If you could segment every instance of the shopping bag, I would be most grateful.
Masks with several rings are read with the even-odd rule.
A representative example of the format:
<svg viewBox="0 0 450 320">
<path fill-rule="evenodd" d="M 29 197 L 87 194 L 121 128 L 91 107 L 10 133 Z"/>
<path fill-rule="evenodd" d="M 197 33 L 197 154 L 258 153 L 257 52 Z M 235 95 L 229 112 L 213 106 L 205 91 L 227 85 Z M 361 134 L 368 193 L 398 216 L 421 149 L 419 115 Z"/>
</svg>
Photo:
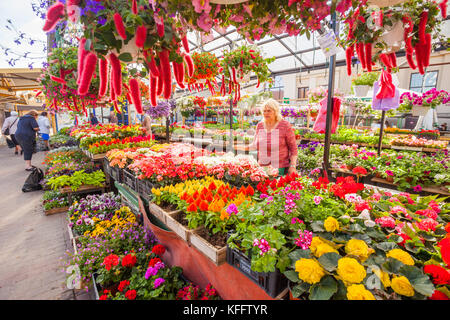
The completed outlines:
<svg viewBox="0 0 450 320">
<path fill-rule="evenodd" d="M 323 98 L 320 102 L 321 107 L 319 111 L 318 115 L 313 127 L 313 130 L 318 133 L 325 133 L 326 128 L 327 108 L 327 98 Z M 335 133 L 338 125 L 340 108 L 341 103 L 341 99 L 333 97 L 333 103 L 332 122 L 331 133 Z"/>
<path fill-rule="evenodd" d="M 400 101 L 400 94 L 398 88 L 395 88 L 395 93 L 393 97 L 391 98 L 385 98 L 379 99 L 376 97 L 377 93 L 379 90 L 380 86 L 378 81 L 377 80 L 374 84 L 373 90 L 372 109 L 376 110 L 387 111 L 389 110 L 398 108 Z"/>
</svg>

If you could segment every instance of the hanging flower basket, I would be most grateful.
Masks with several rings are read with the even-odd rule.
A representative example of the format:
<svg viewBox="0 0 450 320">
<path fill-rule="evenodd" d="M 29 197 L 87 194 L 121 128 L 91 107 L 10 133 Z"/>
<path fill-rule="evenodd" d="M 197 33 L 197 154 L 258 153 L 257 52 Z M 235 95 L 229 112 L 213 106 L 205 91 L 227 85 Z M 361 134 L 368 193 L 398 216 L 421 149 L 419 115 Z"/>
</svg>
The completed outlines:
<svg viewBox="0 0 450 320">
<path fill-rule="evenodd" d="M 428 112 L 430 109 L 430 107 L 416 106 L 412 106 L 412 110 L 411 111 L 413 116 L 425 116 Z"/>
<path fill-rule="evenodd" d="M 370 86 L 366 85 L 356 85 L 352 88 L 354 88 L 355 96 L 360 97 L 366 97 L 368 92 L 370 88 Z"/>
<path fill-rule="evenodd" d="M 368 0 L 368 2 L 366 2 L 370 5 L 374 5 L 377 6 L 381 8 L 386 7 L 390 7 L 409 1 L 407 0 Z"/>
<path fill-rule="evenodd" d="M 388 47 L 386 50 L 388 52 L 394 52 L 398 51 L 401 47 L 404 40 L 404 31 L 405 29 L 402 22 L 398 20 L 390 30 L 386 30 L 381 36 L 382 39 Z"/>
</svg>

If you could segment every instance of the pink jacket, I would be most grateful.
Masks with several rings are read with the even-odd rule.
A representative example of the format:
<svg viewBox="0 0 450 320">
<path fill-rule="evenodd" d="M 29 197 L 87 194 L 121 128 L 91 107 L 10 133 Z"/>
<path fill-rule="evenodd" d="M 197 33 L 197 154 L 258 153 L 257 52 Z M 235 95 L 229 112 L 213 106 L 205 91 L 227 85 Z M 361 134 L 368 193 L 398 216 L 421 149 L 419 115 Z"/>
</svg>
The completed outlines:
<svg viewBox="0 0 450 320">
<path fill-rule="evenodd" d="M 280 168 L 289 167 L 292 155 L 297 154 L 297 145 L 295 137 L 295 133 L 290 123 L 285 120 L 281 120 L 276 127 L 269 132 L 265 130 L 263 121 L 257 124 L 255 136 L 252 145 L 258 149 L 258 163 L 263 166 L 271 165 L 276 168 Z"/>
</svg>

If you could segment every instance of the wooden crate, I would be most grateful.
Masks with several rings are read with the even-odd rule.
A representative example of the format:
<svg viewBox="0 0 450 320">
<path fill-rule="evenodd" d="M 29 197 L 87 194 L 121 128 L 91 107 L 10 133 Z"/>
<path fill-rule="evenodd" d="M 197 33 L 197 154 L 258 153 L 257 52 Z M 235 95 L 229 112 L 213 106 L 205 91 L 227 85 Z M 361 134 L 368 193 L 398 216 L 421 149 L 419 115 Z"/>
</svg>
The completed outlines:
<svg viewBox="0 0 450 320">
<path fill-rule="evenodd" d="M 78 193 L 90 191 L 97 191 L 105 188 L 107 186 L 103 185 L 102 186 L 86 185 L 81 185 L 77 190 L 73 191 L 72 190 L 69 186 L 61 188 L 60 188 L 59 192 L 64 194 L 71 193 Z"/>
<path fill-rule="evenodd" d="M 192 231 L 190 235 L 190 239 L 189 241 L 193 247 L 194 247 L 212 261 L 215 265 L 219 266 L 226 262 L 227 245 L 220 248 L 213 245 L 206 240 L 196 232 L 201 228 L 199 228 Z"/>
<path fill-rule="evenodd" d="M 166 211 L 154 203 L 150 202 L 149 203 L 149 209 L 150 213 L 154 215 L 157 218 L 163 223 L 166 224 L 167 218 L 170 214 L 174 214 L 181 210 L 176 210 L 169 212 Z"/>
<path fill-rule="evenodd" d="M 188 228 L 184 226 L 176 220 L 177 217 L 182 214 L 182 211 L 176 211 L 167 215 L 166 218 L 165 224 L 182 239 L 187 242 L 191 241 L 190 240 L 190 236 L 193 230 Z"/>
<path fill-rule="evenodd" d="M 67 212 L 69 209 L 69 207 L 58 207 L 60 208 L 55 208 L 48 210 L 44 210 L 44 213 L 46 216 L 55 214 L 60 213 Z"/>
</svg>

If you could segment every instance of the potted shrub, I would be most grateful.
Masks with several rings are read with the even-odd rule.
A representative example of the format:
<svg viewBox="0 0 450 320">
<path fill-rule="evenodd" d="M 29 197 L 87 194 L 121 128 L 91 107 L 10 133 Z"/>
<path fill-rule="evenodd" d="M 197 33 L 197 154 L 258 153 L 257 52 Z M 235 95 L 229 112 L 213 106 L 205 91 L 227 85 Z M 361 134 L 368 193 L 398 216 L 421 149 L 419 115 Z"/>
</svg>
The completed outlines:
<svg viewBox="0 0 450 320">
<path fill-rule="evenodd" d="M 352 84 L 353 90 L 356 96 L 359 97 L 365 97 L 367 94 L 370 88 L 373 86 L 374 82 L 378 80 L 379 76 L 379 72 L 365 72 L 352 80 Z"/>
</svg>

